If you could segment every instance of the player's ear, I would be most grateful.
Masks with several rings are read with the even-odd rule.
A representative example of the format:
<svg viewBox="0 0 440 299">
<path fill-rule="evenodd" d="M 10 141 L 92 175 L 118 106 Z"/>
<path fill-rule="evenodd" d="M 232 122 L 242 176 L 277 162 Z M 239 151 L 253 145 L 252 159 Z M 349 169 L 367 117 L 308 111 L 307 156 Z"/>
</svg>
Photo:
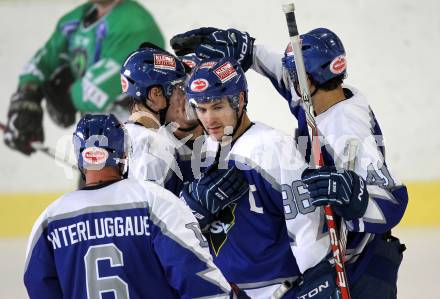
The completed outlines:
<svg viewBox="0 0 440 299">
<path fill-rule="evenodd" d="M 149 107 L 156 111 L 158 111 L 161 109 L 165 108 L 166 102 L 165 96 L 164 96 L 162 88 L 158 86 L 157 86 L 150 88 L 148 95 L 148 99 L 149 101 L 147 103 Z"/>
<path fill-rule="evenodd" d="M 245 99 L 246 95 L 245 97 L 245 92 L 243 91 L 241 91 L 239 95 L 239 108 L 241 112 L 244 108 L 245 109 L 246 102 Z"/>
</svg>

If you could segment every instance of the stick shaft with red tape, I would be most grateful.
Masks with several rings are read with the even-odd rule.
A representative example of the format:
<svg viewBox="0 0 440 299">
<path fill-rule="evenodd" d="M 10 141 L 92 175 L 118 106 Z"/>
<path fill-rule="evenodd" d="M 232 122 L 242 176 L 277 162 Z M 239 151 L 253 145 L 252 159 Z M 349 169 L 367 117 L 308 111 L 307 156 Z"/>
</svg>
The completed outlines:
<svg viewBox="0 0 440 299">
<path fill-rule="evenodd" d="M 323 160 L 317 127 L 313 115 L 313 110 L 304 63 L 301 46 L 301 41 L 296 22 L 295 11 L 295 7 L 293 3 L 283 5 L 283 10 L 285 14 L 289 33 L 290 40 L 294 54 L 295 65 L 298 77 L 301 98 L 301 102 L 306 114 L 307 123 L 309 128 L 309 133 L 312 139 L 312 160 L 315 167 L 319 167 L 323 166 Z M 329 231 L 331 247 L 335 264 L 336 276 L 336 282 L 340 295 L 342 299 L 350 299 L 347 277 L 345 272 L 344 261 L 341 244 L 339 238 L 338 229 L 333 212 L 330 205 L 324 205 L 324 211 L 327 225 Z"/>
</svg>

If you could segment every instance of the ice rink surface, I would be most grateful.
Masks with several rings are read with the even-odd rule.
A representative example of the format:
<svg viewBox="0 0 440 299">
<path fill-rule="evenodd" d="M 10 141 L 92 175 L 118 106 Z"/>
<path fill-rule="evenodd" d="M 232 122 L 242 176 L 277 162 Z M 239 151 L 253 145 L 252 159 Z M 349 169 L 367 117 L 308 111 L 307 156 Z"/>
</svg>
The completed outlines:
<svg viewBox="0 0 440 299">
<path fill-rule="evenodd" d="M 399 274 L 398 285 L 398 299 L 413 299 L 417 298 L 430 299 L 436 299 L 440 298 L 437 287 L 438 285 L 438 274 L 440 266 L 440 256 L 437 249 L 440 248 L 440 228 L 407 228 L 398 228 L 394 231 L 394 235 L 398 236 L 407 247 Z M 24 260 L 27 240 L 24 238 L 1 238 L 0 243 L 0 298 L 17 299 L 28 298 L 22 281 Z"/>
</svg>

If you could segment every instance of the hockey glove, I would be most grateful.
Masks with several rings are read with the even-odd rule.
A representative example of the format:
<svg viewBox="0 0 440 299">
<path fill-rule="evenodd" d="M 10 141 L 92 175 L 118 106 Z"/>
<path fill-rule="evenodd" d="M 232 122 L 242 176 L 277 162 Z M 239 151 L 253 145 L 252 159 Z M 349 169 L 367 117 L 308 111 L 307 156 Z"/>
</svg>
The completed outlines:
<svg viewBox="0 0 440 299">
<path fill-rule="evenodd" d="M 8 119 L 4 136 L 4 141 L 7 146 L 28 155 L 32 154 L 36 150 L 30 144 L 35 141 L 44 142 L 44 134 L 42 125 L 43 113 L 41 106 L 42 92 L 38 87 L 33 85 L 20 88 L 17 92 L 12 95 L 8 113 Z"/>
<path fill-rule="evenodd" d="M 249 191 L 249 186 L 247 181 L 241 171 L 235 166 L 225 169 L 217 169 L 217 164 L 207 169 L 203 174 L 201 178 L 185 185 L 182 192 L 181 197 L 195 213 L 194 214 L 199 221 L 200 226 L 202 230 L 213 221 L 217 213 L 231 203 L 233 203 Z"/>
<path fill-rule="evenodd" d="M 364 179 L 351 170 L 338 170 L 334 167 L 325 166 L 319 169 L 306 169 L 302 175 L 303 182 L 307 184 L 311 200 L 311 204 L 318 206 L 329 204 L 333 206 L 335 213 L 347 220 L 352 220 L 360 218 L 363 216 L 367 208 L 369 196 Z"/>
<path fill-rule="evenodd" d="M 183 188 L 180 194 L 180 199 L 184 201 L 189 208 L 191 209 L 193 214 L 197 220 L 199 224 L 201 231 L 204 232 L 209 228 L 210 223 L 214 221 L 215 215 L 209 213 L 203 205 L 191 195 L 191 183 L 185 183 Z"/>
<path fill-rule="evenodd" d="M 336 287 L 336 274 L 335 270 L 327 260 L 321 262 L 317 265 L 305 271 L 298 284 L 298 291 L 296 291 L 296 298 L 309 298 L 313 297 L 315 299 L 335 299 L 340 298 L 337 294 L 338 291 Z"/>
<path fill-rule="evenodd" d="M 70 95 L 70 87 L 74 81 L 74 78 L 68 65 L 64 65 L 55 70 L 49 81 L 43 85 L 44 98 L 46 99 L 46 106 L 48 114 L 55 124 L 64 128 L 71 126 L 75 123 L 76 110 L 72 102 Z"/>
<path fill-rule="evenodd" d="M 236 29 L 232 29 L 223 30 L 211 27 L 203 27 L 198 29 L 193 30 L 174 36 L 170 41 L 171 46 L 178 56 L 182 56 L 190 53 L 194 53 L 199 57 L 203 59 L 230 57 L 238 61 L 245 72 L 251 67 L 253 59 L 253 46 L 255 39 L 250 36 L 247 32 L 242 32 Z"/>
</svg>

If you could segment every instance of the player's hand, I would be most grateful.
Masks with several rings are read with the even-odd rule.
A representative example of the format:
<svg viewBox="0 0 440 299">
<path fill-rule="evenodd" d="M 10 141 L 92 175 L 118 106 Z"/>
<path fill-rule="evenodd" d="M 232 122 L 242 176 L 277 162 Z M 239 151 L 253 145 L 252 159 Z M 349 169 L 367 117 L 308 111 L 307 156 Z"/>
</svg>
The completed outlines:
<svg viewBox="0 0 440 299">
<path fill-rule="evenodd" d="M 30 144 L 35 141 L 44 142 L 44 136 L 42 124 L 43 114 L 41 106 L 41 91 L 35 88 L 22 88 L 12 95 L 8 113 L 8 120 L 6 126 L 4 137 L 4 141 L 7 146 L 28 155 L 36 151 Z"/>
<path fill-rule="evenodd" d="M 180 34 L 174 36 L 170 41 L 171 46 L 178 56 L 194 53 L 199 57 L 203 59 L 230 57 L 238 61 L 245 72 L 251 67 L 253 58 L 253 46 L 255 39 L 250 36 L 247 32 L 242 32 L 233 28 L 225 30 L 223 30 L 211 27 L 201 27 L 203 28 L 196 29 Z"/>
<path fill-rule="evenodd" d="M 311 293 L 315 294 L 313 298 L 322 299 L 333 299 L 340 298 L 337 293 L 338 291 L 336 287 L 336 273 L 334 267 L 326 260 L 321 262 L 315 266 L 305 271 L 304 273 L 297 283 L 298 285 L 298 291 L 295 293 L 297 298 L 309 298 L 308 294 Z M 325 288 L 321 288 L 321 286 L 325 285 Z"/>
<path fill-rule="evenodd" d="M 76 119 L 76 110 L 73 104 L 70 94 L 70 86 L 74 83 L 74 78 L 68 65 L 62 65 L 55 70 L 50 78 L 43 86 L 44 97 L 46 100 L 46 107 L 48 114 L 55 124 L 61 127 L 66 128 L 74 124 Z"/>
<path fill-rule="evenodd" d="M 202 204 L 202 203 L 193 197 L 192 193 L 189 189 L 191 188 L 191 183 L 185 183 L 183 188 L 180 194 L 180 199 L 184 201 L 189 208 L 191 209 L 193 214 L 197 220 L 199 224 L 201 231 L 204 232 L 208 229 L 210 224 L 215 220 L 215 215 L 211 214 Z"/>
<path fill-rule="evenodd" d="M 202 204 L 210 213 L 215 214 L 231 203 L 236 201 L 242 196 L 249 191 L 249 185 L 242 171 L 238 169 L 235 165 L 225 169 L 218 169 L 218 165 L 214 165 L 205 170 L 200 179 L 195 180 L 190 184 L 190 188 L 189 190 L 192 196 Z"/>
<path fill-rule="evenodd" d="M 209 168 L 203 173 L 201 178 L 193 181 L 185 186 L 181 196 L 195 213 L 196 218 L 198 219 L 202 230 L 206 225 L 211 223 L 214 219 L 216 214 L 226 207 L 228 205 L 236 201 L 249 191 L 249 185 L 241 170 L 240 170 L 235 166 L 230 167 L 227 169 L 217 169 L 217 164 Z M 197 215 L 196 213 L 200 214 L 201 216 Z"/>
<path fill-rule="evenodd" d="M 361 218 L 364 214 L 368 204 L 369 196 L 364 179 L 351 170 L 338 170 L 334 167 L 325 166 L 319 169 L 307 169 L 303 172 L 302 177 L 303 182 L 308 185 L 312 205 L 319 206 L 329 204 L 333 206 L 336 213 L 347 220 L 351 220 Z"/>
</svg>

